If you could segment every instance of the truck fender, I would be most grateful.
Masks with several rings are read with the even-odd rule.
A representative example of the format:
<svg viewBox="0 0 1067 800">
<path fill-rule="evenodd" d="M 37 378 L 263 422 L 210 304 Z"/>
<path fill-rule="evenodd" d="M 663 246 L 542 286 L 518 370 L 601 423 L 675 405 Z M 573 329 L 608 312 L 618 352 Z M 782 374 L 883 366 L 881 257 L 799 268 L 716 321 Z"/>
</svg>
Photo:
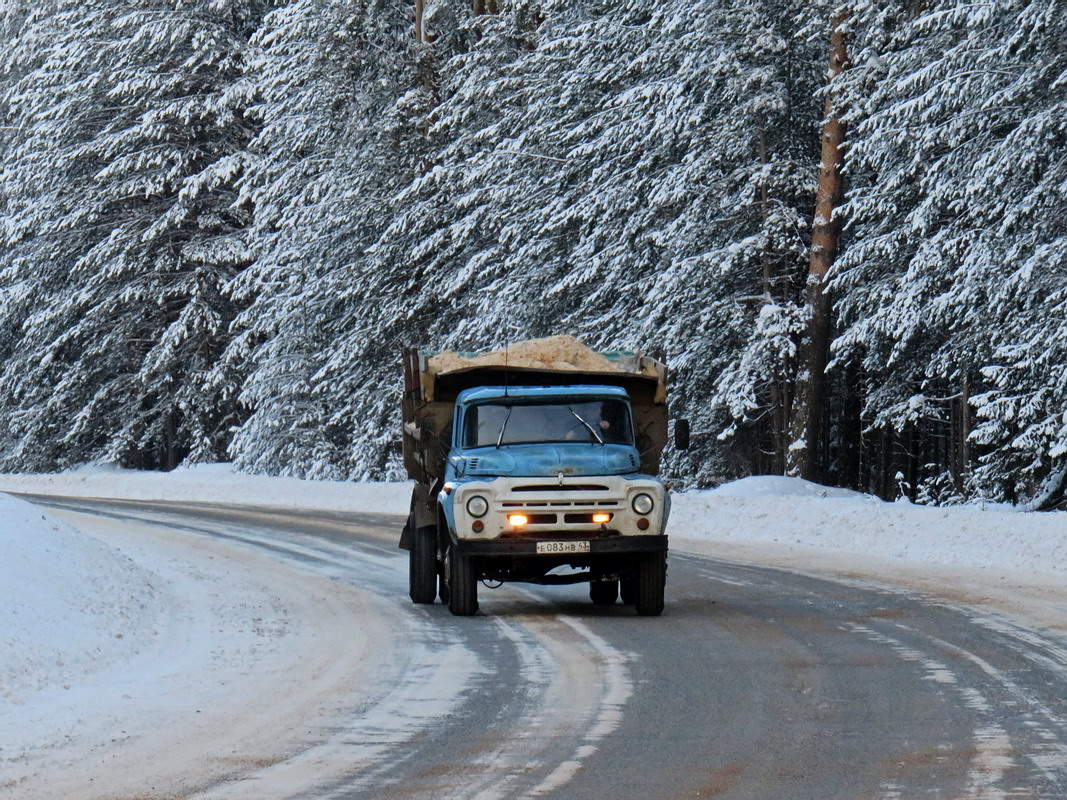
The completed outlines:
<svg viewBox="0 0 1067 800">
<path fill-rule="evenodd" d="M 442 481 L 440 479 L 431 485 L 416 483 L 413 487 L 408 516 L 400 537 L 399 548 L 406 550 L 410 549 L 410 537 L 412 532 L 420 528 L 436 526 L 438 521 L 435 511 L 437 493 L 440 491 Z"/>
</svg>

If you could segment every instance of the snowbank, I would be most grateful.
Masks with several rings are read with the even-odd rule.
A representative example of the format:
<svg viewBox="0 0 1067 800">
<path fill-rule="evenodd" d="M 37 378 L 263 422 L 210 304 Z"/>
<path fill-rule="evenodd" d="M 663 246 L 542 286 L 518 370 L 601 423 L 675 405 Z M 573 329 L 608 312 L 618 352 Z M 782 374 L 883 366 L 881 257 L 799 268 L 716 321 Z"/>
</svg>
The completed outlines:
<svg viewBox="0 0 1067 800">
<path fill-rule="evenodd" d="M 91 466 L 57 474 L 33 475 L 0 475 L 0 491 L 20 493 L 119 499 L 236 504 L 272 507 L 374 512 L 406 515 L 410 509 L 411 483 L 357 483 L 336 481 L 311 481 L 235 473 L 230 464 L 205 464 L 164 473 L 127 470 L 111 466 Z"/>
<path fill-rule="evenodd" d="M 689 492 L 675 497 L 669 533 L 673 536 L 718 541 L 786 544 L 869 557 L 895 559 L 915 564 L 1067 575 L 1067 512 L 1029 512 L 1005 513 L 1003 505 L 987 509 L 975 506 L 939 507 L 916 506 L 906 502 L 889 503 L 848 490 L 835 489 L 792 478 L 762 476 L 743 479 L 712 490 Z"/>
<path fill-rule="evenodd" d="M 62 685 L 136 654 L 143 643 L 151 638 L 158 609 L 157 594 L 147 574 L 123 554 L 57 520 L 28 503 L 0 493 L 0 647 L 0 702 L 20 703 L 29 693 L 51 685 Z"/>
<path fill-rule="evenodd" d="M 867 495 L 851 490 L 824 486 L 801 479 L 778 476 L 755 476 L 725 484 L 705 494 L 716 497 L 761 498 L 777 498 L 800 497 L 804 498 L 871 499 Z M 687 501 L 701 493 L 683 494 Z"/>
</svg>

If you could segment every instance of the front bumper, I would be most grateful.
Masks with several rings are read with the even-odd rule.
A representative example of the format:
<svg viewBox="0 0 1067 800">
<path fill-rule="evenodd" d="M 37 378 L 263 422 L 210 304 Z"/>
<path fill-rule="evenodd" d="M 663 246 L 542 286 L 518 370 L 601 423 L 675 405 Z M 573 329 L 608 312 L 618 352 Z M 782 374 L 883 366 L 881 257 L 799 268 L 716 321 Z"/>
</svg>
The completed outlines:
<svg viewBox="0 0 1067 800">
<path fill-rule="evenodd" d="M 607 536 L 598 538 L 591 536 L 582 541 L 589 541 L 590 549 L 588 553 L 569 555 L 549 555 L 536 553 L 536 546 L 539 541 L 556 541 L 564 538 L 548 536 L 512 537 L 491 540 L 461 539 L 453 540 L 460 554 L 464 556 L 481 557 L 521 557 L 528 556 L 540 559 L 560 559 L 564 561 L 585 560 L 599 556 L 622 555 L 659 552 L 665 552 L 668 548 L 668 537 L 664 535 Z"/>
</svg>

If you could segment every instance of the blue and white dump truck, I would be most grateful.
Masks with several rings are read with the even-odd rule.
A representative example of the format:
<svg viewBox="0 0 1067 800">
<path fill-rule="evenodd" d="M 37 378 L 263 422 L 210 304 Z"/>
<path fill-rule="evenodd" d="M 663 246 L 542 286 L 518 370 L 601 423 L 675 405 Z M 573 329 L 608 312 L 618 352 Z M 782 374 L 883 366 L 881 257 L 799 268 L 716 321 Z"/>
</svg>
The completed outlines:
<svg viewBox="0 0 1067 800">
<path fill-rule="evenodd" d="M 661 453 L 667 442 L 666 366 L 641 352 L 593 353 L 568 336 L 522 343 L 494 354 L 432 354 L 409 348 L 404 353 L 403 450 L 407 474 L 416 482 L 400 546 L 410 552 L 410 596 L 414 603 L 433 603 L 438 596 L 454 615 L 472 615 L 478 610 L 477 590 L 479 581 L 555 584 L 589 582 L 591 600 L 597 604 L 632 603 L 638 615 L 655 616 L 663 611 L 670 497 L 658 474 Z M 546 363 L 521 357 L 523 353 L 559 349 L 561 344 L 584 357 Z M 676 446 L 687 447 L 688 423 L 675 423 Z"/>
</svg>

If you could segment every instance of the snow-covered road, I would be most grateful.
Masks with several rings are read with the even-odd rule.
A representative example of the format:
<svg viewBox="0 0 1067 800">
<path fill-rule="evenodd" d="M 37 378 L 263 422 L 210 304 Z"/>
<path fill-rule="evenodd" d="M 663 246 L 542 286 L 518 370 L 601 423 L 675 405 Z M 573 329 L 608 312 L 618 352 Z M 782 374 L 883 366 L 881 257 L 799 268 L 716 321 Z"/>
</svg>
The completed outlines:
<svg viewBox="0 0 1067 800">
<path fill-rule="evenodd" d="M 187 795 L 224 778 L 244 774 L 252 767 L 280 761 L 315 740 L 363 698 L 361 687 L 373 685 L 376 666 L 394 650 L 396 640 L 376 597 L 347 583 L 299 572 L 269 554 L 224 539 L 182 534 L 174 525 L 159 526 L 114 516 L 76 515 L 75 525 L 128 560 L 127 583 L 117 592 L 136 613 L 101 608 L 81 631 L 127 643 L 107 650 L 95 641 L 43 654 L 40 664 L 17 671 L 20 685 L 7 689 L 0 721 L 0 795 L 24 798 Z M 44 591 L 83 583 L 85 563 L 56 564 L 57 572 L 37 576 Z M 97 656 L 91 664 L 75 664 L 63 672 L 63 662 L 88 652 Z M 62 629 L 64 620 L 34 617 L 34 625 Z M 89 574 L 109 575 L 98 563 L 90 563 Z M 46 686 L 38 692 L 28 685 L 30 676 Z M 100 606 L 114 598 L 115 592 L 97 597 Z M 101 545 L 94 554 L 99 561 L 109 555 Z"/>
<path fill-rule="evenodd" d="M 76 687 L 36 695 L 3 721 L 5 797 L 255 797 L 600 797 L 606 782 L 619 781 L 643 797 L 683 797 L 710 787 L 762 796 L 879 797 L 1062 797 L 1067 773 L 1067 715 L 1062 688 L 1067 680 L 1067 648 L 1061 636 L 942 599 L 936 601 L 857 577 L 832 581 L 679 553 L 673 558 L 670 614 L 658 620 L 639 620 L 623 609 L 594 609 L 575 587 L 500 590 L 486 598 L 486 617 L 453 619 L 440 607 L 414 607 L 405 601 L 404 557 L 396 552 L 389 517 L 77 501 L 49 505 L 53 513 L 126 553 L 145 582 L 130 596 L 146 598 L 146 616 L 158 624 L 140 638 L 154 646 L 120 657 Z"/>
<path fill-rule="evenodd" d="M 579 587 L 509 587 L 483 593 L 483 616 L 453 619 L 442 606 L 414 606 L 406 600 L 406 557 L 395 548 L 398 517 L 364 513 L 175 503 L 40 499 L 36 505 L 0 496 L 0 585 L 9 599 L 0 612 L 0 798 L 407 798 L 602 797 L 607 785 L 639 797 L 956 798 L 1067 798 L 1067 597 L 1054 562 L 1043 575 L 1023 575 L 1025 564 L 959 553 L 953 567 L 801 547 L 778 539 L 817 513 L 846 520 L 861 541 L 882 524 L 924 520 L 923 511 L 851 498 L 804 498 L 804 486 L 761 507 L 752 488 L 719 501 L 717 524 L 734 526 L 726 536 L 673 540 L 666 615 L 660 619 L 636 619 L 629 608 L 594 608 Z M 1045 515 L 1030 538 L 1012 533 L 1029 515 L 963 511 L 1001 521 L 1016 554 L 1055 544 L 1057 517 Z M 911 522 L 912 552 L 936 553 L 971 523 L 948 528 L 938 511 L 930 532 Z M 678 521 L 697 526 L 706 510 L 683 508 Z M 753 530 L 750 517 L 777 523 L 775 533 Z"/>
<path fill-rule="evenodd" d="M 220 798 L 331 796 L 336 791 L 370 797 L 401 783 L 404 797 L 438 797 L 444 792 L 479 798 L 510 797 L 509 775 L 523 776 L 524 792 L 534 797 L 565 784 L 600 740 L 612 731 L 630 689 L 622 655 L 575 619 L 496 619 L 486 628 L 449 618 L 443 627 L 409 604 L 394 531 L 333 515 L 287 515 L 211 507 L 163 508 L 149 504 L 44 502 L 48 512 L 116 548 L 133 563 L 141 584 L 128 586 L 131 596 L 156 601 L 146 614 L 154 624 L 139 639 L 150 647 L 117 655 L 97 671 L 83 670 L 82 684 L 10 699 L 31 701 L 0 717 L 3 798 L 185 797 Z M 470 757 L 446 771 L 423 771 L 410 761 L 416 738 L 426 757 L 447 760 L 433 734 L 450 728 L 461 730 Z M 493 709 L 491 719 L 468 725 L 459 723 L 472 693 Z M 355 524 L 361 535 L 358 542 L 346 531 Z"/>
</svg>

